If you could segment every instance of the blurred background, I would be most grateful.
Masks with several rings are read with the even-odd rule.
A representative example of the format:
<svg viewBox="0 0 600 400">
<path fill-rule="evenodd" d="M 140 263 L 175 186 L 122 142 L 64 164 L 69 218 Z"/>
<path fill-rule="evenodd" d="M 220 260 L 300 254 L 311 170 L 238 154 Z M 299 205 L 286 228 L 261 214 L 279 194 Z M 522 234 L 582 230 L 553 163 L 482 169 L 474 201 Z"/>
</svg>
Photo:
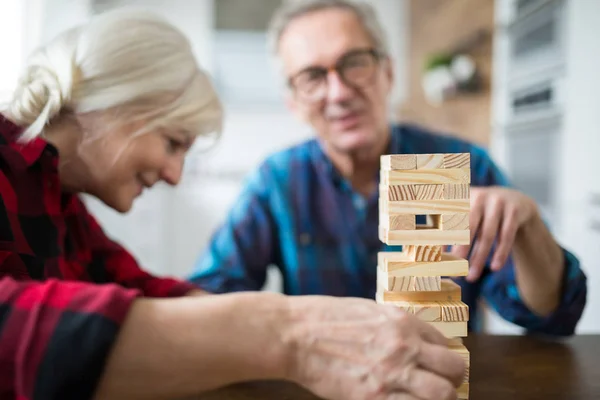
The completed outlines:
<svg viewBox="0 0 600 400">
<path fill-rule="evenodd" d="M 387 30 L 395 63 L 396 85 L 390 106 L 393 119 L 414 122 L 450 134 L 459 135 L 488 148 L 499 166 L 509 175 L 515 185 L 538 201 L 551 229 L 565 247 L 578 255 L 589 278 L 588 306 L 578 329 L 578 333 L 600 332 L 600 101 L 600 0 L 371 0 Z M 160 185 L 142 196 L 128 215 L 118 214 L 92 199 L 86 200 L 109 234 L 130 249 L 145 268 L 159 275 L 187 276 L 239 192 L 243 178 L 269 154 L 312 136 L 311 130 L 295 121 L 282 102 L 279 80 L 268 54 L 265 30 L 272 13 L 282 0 L 0 0 L 0 96 L 9 92 L 16 81 L 23 62 L 31 50 L 63 30 L 87 20 L 90 16 L 113 8 L 132 5 L 145 7 L 167 17 L 188 35 L 200 64 L 210 73 L 226 107 L 225 132 L 217 147 L 209 152 L 190 154 L 182 183 L 176 189 Z M 493 312 L 487 312 L 486 325 L 490 332 L 519 334 L 520 330 L 499 319 Z M 265 290 L 280 290 L 280 275 L 272 268 Z"/>
</svg>

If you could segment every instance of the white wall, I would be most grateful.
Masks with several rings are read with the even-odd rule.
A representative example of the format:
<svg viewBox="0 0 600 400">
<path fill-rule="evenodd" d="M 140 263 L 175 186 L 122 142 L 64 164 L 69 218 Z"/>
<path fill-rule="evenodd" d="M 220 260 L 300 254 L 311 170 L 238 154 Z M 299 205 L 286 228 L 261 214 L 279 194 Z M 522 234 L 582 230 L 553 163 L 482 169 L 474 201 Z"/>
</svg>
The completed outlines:
<svg viewBox="0 0 600 400">
<path fill-rule="evenodd" d="M 6 59 L 3 58 L 0 64 L 0 103 L 7 101 L 18 79 L 24 56 L 23 46 L 24 42 L 24 30 L 22 24 L 24 13 L 24 9 L 20 0 L 4 0 L 0 2 L 0 45 L 3 54 L 7 55 Z"/>
</svg>

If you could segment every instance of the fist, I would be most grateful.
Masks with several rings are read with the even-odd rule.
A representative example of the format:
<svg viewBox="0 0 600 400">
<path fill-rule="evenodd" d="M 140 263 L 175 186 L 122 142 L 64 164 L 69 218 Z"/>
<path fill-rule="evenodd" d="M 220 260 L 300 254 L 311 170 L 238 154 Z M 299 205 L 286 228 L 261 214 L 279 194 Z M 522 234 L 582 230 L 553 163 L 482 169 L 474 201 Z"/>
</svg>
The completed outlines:
<svg viewBox="0 0 600 400">
<path fill-rule="evenodd" d="M 392 306 L 383 305 L 364 299 L 333 298 L 321 296 L 292 297 L 294 322 L 287 337 L 293 351 L 290 378 L 320 396 L 328 399 L 351 400 L 396 400 L 403 399 L 435 400 L 456 399 L 456 389 L 463 380 L 466 366 L 462 358 L 447 348 L 447 340 L 439 331 L 423 321 Z"/>
</svg>

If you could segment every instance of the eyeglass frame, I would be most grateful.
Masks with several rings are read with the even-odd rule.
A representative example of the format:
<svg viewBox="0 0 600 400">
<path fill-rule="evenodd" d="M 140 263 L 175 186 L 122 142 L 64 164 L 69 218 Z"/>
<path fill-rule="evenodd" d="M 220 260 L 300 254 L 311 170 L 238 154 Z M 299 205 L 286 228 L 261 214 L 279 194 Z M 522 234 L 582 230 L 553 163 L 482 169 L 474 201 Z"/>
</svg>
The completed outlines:
<svg viewBox="0 0 600 400">
<path fill-rule="evenodd" d="M 294 93 L 299 94 L 298 90 L 293 81 L 303 74 L 310 71 L 317 71 L 322 74 L 321 79 L 327 84 L 327 76 L 331 71 L 335 71 L 342 81 L 346 85 L 357 90 L 366 85 L 357 85 L 346 78 L 343 71 L 344 66 L 343 64 L 349 56 L 364 54 L 372 55 L 376 68 L 382 59 L 387 59 L 387 54 L 375 48 L 369 47 L 371 48 L 358 48 L 350 50 L 344 54 L 330 67 L 312 66 L 306 67 L 287 78 L 287 85 Z M 302 97 L 312 102 L 321 100 L 320 98 L 310 99 L 310 95 L 299 95 Z"/>
</svg>

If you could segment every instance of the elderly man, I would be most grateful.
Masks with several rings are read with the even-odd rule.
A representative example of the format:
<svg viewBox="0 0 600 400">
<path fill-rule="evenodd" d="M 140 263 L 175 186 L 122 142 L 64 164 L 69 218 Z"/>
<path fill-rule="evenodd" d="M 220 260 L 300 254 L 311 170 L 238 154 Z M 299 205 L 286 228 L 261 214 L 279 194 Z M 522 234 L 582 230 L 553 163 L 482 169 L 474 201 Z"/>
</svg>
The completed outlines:
<svg viewBox="0 0 600 400">
<path fill-rule="evenodd" d="M 294 114 L 314 128 L 316 138 L 270 156 L 249 179 L 225 224 L 219 228 L 205 253 L 198 261 L 190 280 L 209 292 L 224 292 L 260 289 L 265 283 L 267 267 L 274 264 L 281 270 L 286 294 L 323 294 L 374 298 L 376 287 L 376 256 L 379 251 L 398 249 L 380 244 L 378 237 L 378 194 L 380 154 L 469 152 L 471 156 L 472 178 L 470 227 L 475 234 L 472 246 L 457 246 L 451 251 L 462 257 L 470 257 L 470 271 L 466 278 L 457 279 L 471 313 L 470 330 L 476 330 L 478 299 L 483 298 L 504 318 L 533 332 L 555 335 L 572 335 L 585 306 L 587 291 L 586 278 L 575 256 L 559 246 L 546 227 L 533 200 L 512 188 L 484 149 L 454 137 L 436 134 L 415 126 L 390 124 L 388 117 L 388 99 L 393 83 L 393 70 L 382 28 L 369 5 L 339 0 L 302 0 L 287 3 L 275 16 L 271 28 L 274 49 L 288 82 L 287 103 Z"/>
</svg>

